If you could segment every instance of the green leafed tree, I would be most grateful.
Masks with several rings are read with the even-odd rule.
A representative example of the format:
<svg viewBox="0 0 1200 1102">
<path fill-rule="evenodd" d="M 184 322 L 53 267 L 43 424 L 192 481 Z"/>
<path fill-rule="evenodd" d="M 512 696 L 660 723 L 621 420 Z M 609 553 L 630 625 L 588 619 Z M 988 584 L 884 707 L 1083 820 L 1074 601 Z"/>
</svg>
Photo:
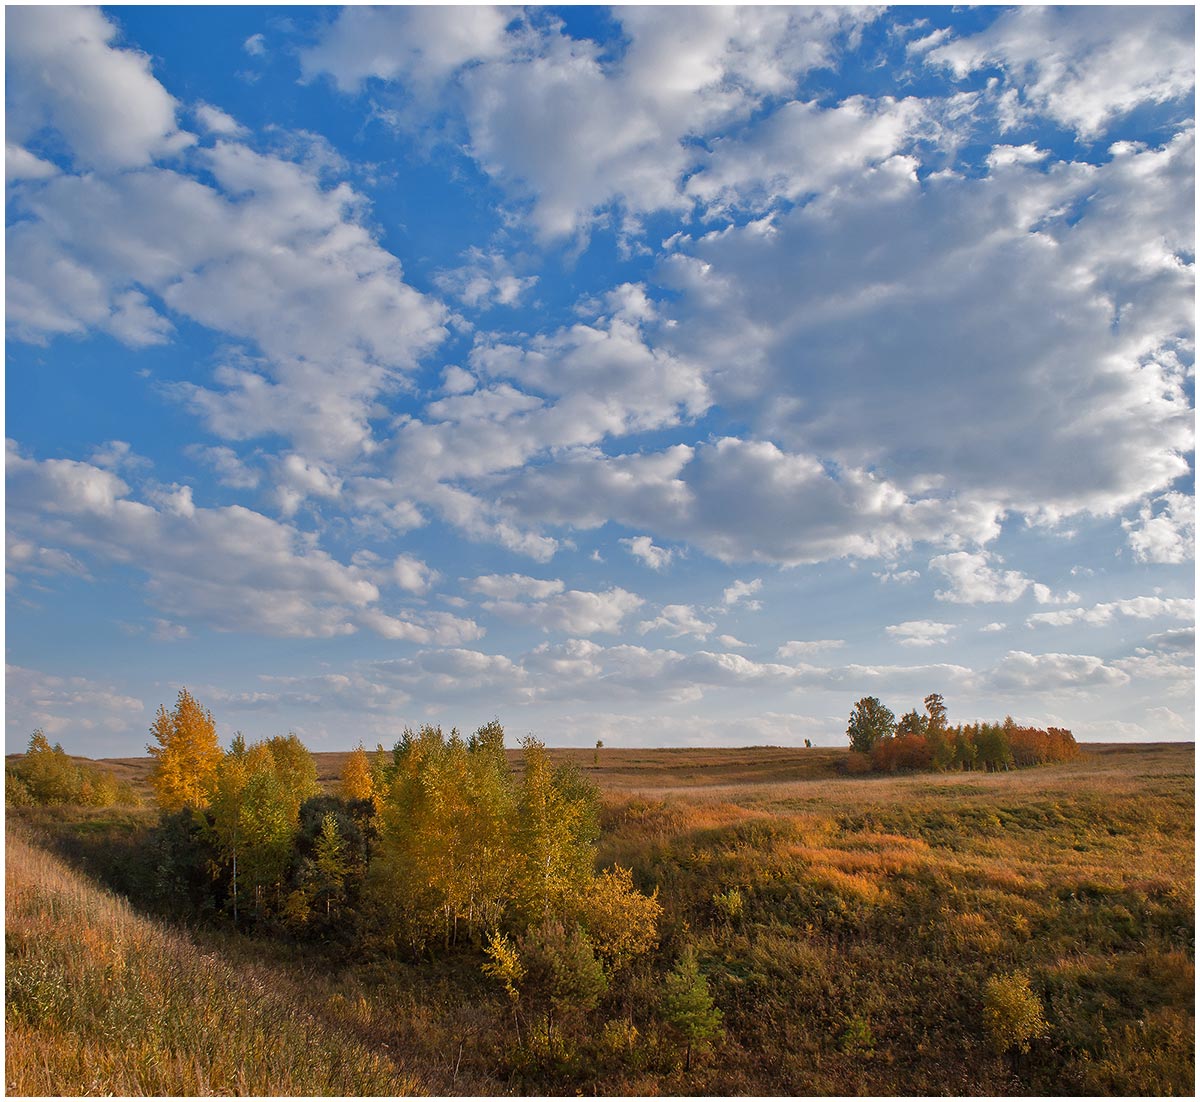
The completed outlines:
<svg viewBox="0 0 1200 1102">
<path fill-rule="evenodd" d="M 942 771 L 948 768 L 955 762 L 955 745 L 947 724 L 947 712 L 943 697 L 936 692 L 925 696 L 924 703 L 928 716 L 925 733 L 929 748 L 931 765 L 935 770 Z"/>
<path fill-rule="evenodd" d="M 893 735 L 896 728 L 895 715 L 876 698 L 868 696 L 861 699 L 855 704 L 848 723 L 847 732 L 851 750 L 860 753 L 869 753 L 878 742 Z"/>
<path fill-rule="evenodd" d="M 897 737 L 904 736 L 925 736 L 928 728 L 928 719 L 914 708 L 900 717 L 896 724 L 895 733 Z"/>
<path fill-rule="evenodd" d="M 239 888 L 239 863 L 246 846 L 245 828 L 242 818 L 242 807 L 247 778 L 247 767 L 244 741 L 239 732 L 229 753 L 223 756 L 218 764 L 212 790 L 210 809 L 212 828 L 220 853 L 230 869 L 231 879 L 231 893 L 234 921 L 238 922 Z"/>
<path fill-rule="evenodd" d="M 78 770 L 60 745 L 51 746 L 42 729 L 33 731 L 24 759 L 20 762 L 18 772 L 32 797 L 32 802 L 42 804 L 60 804 L 78 801 L 80 785 Z"/>
<path fill-rule="evenodd" d="M 1012 768 L 1013 758 L 1009 735 L 1003 724 L 982 723 L 979 727 L 975 740 L 978 763 L 990 772 Z"/>
<path fill-rule="evenodd" d="M 928 723 L 931 728 L 946 729 L 947 711 L 943 697 L 937 693 L 931 693 L 924 698 L 924 703 L 928 717 Z"/>
<path fill-rule="evenodd" d="M 381 789 L 380 838 L 371 875 L 371 890 L 376 901 L 395 917 L 396 934 L 416 948 L 435 937 L 448 944 L 464 932 L 474 940 L 499 923 L 515 889 L 517 862 L 515 843 L 516 794 L 503 749 L 503 731 L 498 724 L 488 724 L 466 743 L 455 731 L 447 738 L 439 727 L 426 726 L 416 733 L 407 732 L 395 749 L 388 777 Z"/>
<path fill-rule="evenodd" d="M 327 917 L 343 897 L 345 881 L 351 870 L 351 860 L 347 843 L 342 837 L 338 827 L 336 814 L 328 811 L 322 819 L 321 831 L 314 849 L 313 863 L 316 870 L 315 899 L 318 904 L 323 903 Z"/>
<path fill-rule="evenodd" d="M 256 914 L 261 916 L 266 913 L 281 883 L 291 855 L 291 846 L 298 822 L 298 810 L 293 794 L 277 771 L 276 759 L 268 747 L 258 744 L 247 751 L 247 776 L 241 815 L 243 835 L 247 842 L 244 859 L 245 880 L 252 891 Z"/>
<path fill-rule="evenodd" d="M 265 744 L 272 756 L 275 774 L 293 809 L 289 808 L 289 815 L 297 818 L 300 805 L 307 799 L 320 793 L 317 777 L 316 763 L 311 754 L 295 734 L 290 732 L 285 736 L 275 736 L 267 740 Z"/>
<path fill-rule="evenodd" d="M 292 844 L 298 825 L 298 809 L 290 783 L 295 777 L 285 766 L 281 771 L 279 760 L 268 743 L 258 743 L 246 748 L 239 741 L 220 762 L 212 785 L 211 826 L 232 875 L 232 895 L 235 918 L 248 902 L 259 917 L 267 913 L 276 898 L 291 857 Z"/>
<path fill-rule="evenodd" d="M 963 770 L 973 770 L 977 761 L 978 753 L 976 742 L 976 727 L 971 725 L 963 725 L 954 729 L 952 737 L 953 752 L 952 757 L 952 763 Z"/>
</svg>

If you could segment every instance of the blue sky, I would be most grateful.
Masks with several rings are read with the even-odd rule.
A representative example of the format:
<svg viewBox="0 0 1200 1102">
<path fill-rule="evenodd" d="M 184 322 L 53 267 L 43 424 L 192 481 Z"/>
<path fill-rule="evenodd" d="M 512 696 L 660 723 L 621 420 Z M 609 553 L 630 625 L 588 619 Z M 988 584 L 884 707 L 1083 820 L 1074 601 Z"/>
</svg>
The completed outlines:
<svg viewBox="0 0 1200 1102">
<path fill-rule="evenodd" d="M 1191 739 L 1194 725 L 1194 22 L 1192 8 L 503 8 L 7 7 L 7 750 L 21 749 L 37 725 L 76 754 L 140 754 L 153 713 L 185 685 L 214 711 L 223 737 L 296 731 L 316 751 L 393 742 L 406 723 L 474 727 L 493 718 L 554 745 L 841 744 L 855 699 L 877 694 L 898 713 L 941 691 L 956 722 L 1010 715 L 1096 740 Z"/>
</svg>

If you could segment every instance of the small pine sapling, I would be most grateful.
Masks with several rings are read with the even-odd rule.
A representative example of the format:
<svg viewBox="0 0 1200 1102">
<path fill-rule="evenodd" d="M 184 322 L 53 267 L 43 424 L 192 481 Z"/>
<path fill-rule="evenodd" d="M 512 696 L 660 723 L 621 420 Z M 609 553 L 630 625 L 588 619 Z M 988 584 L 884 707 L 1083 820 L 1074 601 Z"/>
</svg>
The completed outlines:
<svg viewBox="0 0 1200 1102">
<path fill-rule="evenodd" d="M 702 1051 L 721 1031 L 722 1012 L 715 1006 L 693 948 L 689 945 L 665 980 L 662 1009 L 666 1024 L 685 1046 L 685 1071 L 690 1071 L 693 1047 Z"/>
</svg>

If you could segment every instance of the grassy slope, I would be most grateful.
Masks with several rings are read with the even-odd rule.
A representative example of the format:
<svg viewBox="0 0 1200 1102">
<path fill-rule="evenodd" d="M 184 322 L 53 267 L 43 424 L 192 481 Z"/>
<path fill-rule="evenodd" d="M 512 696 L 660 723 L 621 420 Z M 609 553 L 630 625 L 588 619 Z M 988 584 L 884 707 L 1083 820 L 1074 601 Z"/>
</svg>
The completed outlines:
<svg viewBox="0 0 1200 1102">
<path fill-rule="evenodd" d="M 803 1094 L 1071 1093 L 1190 1094 L 1194 1083 L 1194 747 L 1092 745 L 1077 762 L 1010 773 L 841 778 L 835 750 L 605 750 L 555 751 L 580 762 L 605 792 L 601 862 L 630 865 L 642 887 L 659 886 L 664 909 L 661 970 L 686 939 L 697 943 L 713 992 L 725 1014 L 726 1034 L 719 1052 L 686 1076 L 648 1013 L 654 990 L 647 977 L 632 977 L 578 1034 L 589 1055 L 551 1067 L 532 1066 L 514 1048 L 509 1007 L 468 955 L 432 966 L 375 960 L 337 971 L 285 947 L 213 935 L 208 949 L 242 974 L 253 970 L 285 1006 L 315 1007 L 333 1036 L 361 1038 L 377 1053 L 400 1053 L 423 1087 L 436 1092 Z M 1045 1004 L 1051 1031 L 1026 1056 L 1011 1060 L 989 1052 L 981 1020 L 982 987 L 989 975 L 1025 970 Z M 73 1037 L 124 1028 L 85 1004 L 42 1023 L 43 1036 L 59 1037 L 55 1058 L 75 1068 Z M 62 819 L 78 855 L 117 820 L 89 811 Z M 607 1058 L 595 1046 L 605 1024 L 633 1020 L 640 1032 Z M 731 919 L 714 906 L 713 894 L 737 887 L 744 897 L 743 913 Z M 79 942 L 73 918 L 37 920 L 63 944 Z M 224 1023 L 231 1036 L 253 1031 L 252 999 Z M 180 1064 L 155 1090 L 187 1094 L 189 1080 Z M 323 780 L 334 779 L 345 755 L 317 755 Z M 59 1071 L 55 1089 L 87 1089 L 77 1073 Z M 293 1079 L 261 1093 L 297 1093 L 301 1079 Z M 148 761 L 122 762 L 135 781 Z M 25 1089 L 41 1094 L 51 1087 L 48 1078 Z M 118 1078 L 106 1090 L 132 1089 Z"/>
<path fill-rule="evenodd" d="M 9 829 L 6 850 L 6 1088 L 9 1095 L 40 1096 L 55 1094 L 180 1095 L 202 1094 L 321 1095 L 414 1093 L 421 1085 L 388 1058 L 322 1019 L 321 1011 L 274 974 L 232 968 L 228 962 L 200 951 L 189 939 L 134 913 L 126 902 L 106 892 L 30 842 L 22 831 Z"/>
</svg>

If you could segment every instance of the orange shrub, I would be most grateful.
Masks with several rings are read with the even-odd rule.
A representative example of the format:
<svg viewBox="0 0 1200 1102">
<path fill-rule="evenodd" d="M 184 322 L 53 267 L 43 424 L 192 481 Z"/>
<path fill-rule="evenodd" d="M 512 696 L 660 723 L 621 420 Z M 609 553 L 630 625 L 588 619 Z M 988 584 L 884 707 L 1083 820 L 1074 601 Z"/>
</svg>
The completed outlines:
<svg viewBox="0 0 1200 1102">
<path fill-rule="evenodd" d="M 872 770 L 872 755 L 856 751 L 849 751 L 846 760 L 846 770 L 849 774 L 856 775 L 866 774 Z"/>
<path fill-rule="evenodd" d="M 927 739 L 919 735 L 905 734 L 882 740 L 872 749 L 871 758 L 872 767 L 879 772 L 895 773 L 899 771 L 925 771 L 930 769 L 932 764 L 932 753 Z"/>
</svg>

